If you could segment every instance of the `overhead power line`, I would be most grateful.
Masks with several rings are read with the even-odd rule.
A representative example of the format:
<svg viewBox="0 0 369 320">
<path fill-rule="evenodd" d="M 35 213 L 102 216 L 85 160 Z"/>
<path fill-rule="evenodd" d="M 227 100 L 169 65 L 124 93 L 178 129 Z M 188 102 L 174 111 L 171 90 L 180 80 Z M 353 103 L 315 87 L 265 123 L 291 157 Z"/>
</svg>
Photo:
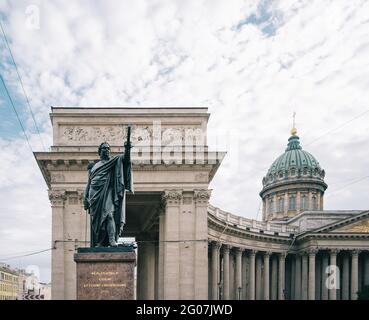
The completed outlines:
<svg viewBox="0 0 369 320">
<path fill-rule="evenodd" d="M 18 113 L 16 109 L 12 99 L 7 88 L 4 80 L 1 74 L 0 77 L 0 78 L 3 85 L 6 93 L 10 102 L 15 113 L 22 130 L 25 137 L 28 145 L 31 151 L 31 153 L 33 153 L 32 146 L 31 148 L 30 142 L 27 135 L 24 127 L 22 123 Z"/>
<path fill-rule="evenodd" d="M 369 110 L 366 110 L 366 111 L 343 123 L 338 126 L 327 131 L 323 134 L 319 136 L 310 142 L 304 145 L 307 146 L 308 146 L 314 143 L 322 138 L 328 134 L 332 132 L 342 128 L 348 124 L 362 117 L 368 113 L 369 113 Z"/>
<path fill-rule="evenodd" d="M 52 250 L 54 249 L 52 248 L 47 248 L 49 249 L 39 250 L 41 251 L 36 251 L 26 254 L 13 256 L 2 258 L 0 258 L 0 261 L 6 261 L 14 259 L 21 258 L 34 255 L 38 254 Z"/>
<path fill-rule="evenodd" d="M 9 52 L 14 66 L 19 80 L 21 86 L 30 112 L 35 126 L 37 132 L 39 137 L 44 151 L 46 151 L 46 149 L 40 133 L 39 127 L 38 126 L 33 112 L 30 104 L 28 96 L 26 93 L 23 83 L 22 79 L 18 70 L 18 68 L 13 55 L 8 41 L 3 27 L 1 21 L 0 22 L 0 27 L 2 31 L 5 41 L 7 47 Z"/>
<path fill-rule="evenodd" d="M 327 193 L 327 195 L 325 196 L 329 197 L 343 190 L 352 185 L 360 182 L 364 180 L 369 178 L 369 174 L 368 176 L 365 176 L 358 179 L 352 182 L 347 184 L 340 188 L 332 191 L 331 193 Z"/>
</svg>

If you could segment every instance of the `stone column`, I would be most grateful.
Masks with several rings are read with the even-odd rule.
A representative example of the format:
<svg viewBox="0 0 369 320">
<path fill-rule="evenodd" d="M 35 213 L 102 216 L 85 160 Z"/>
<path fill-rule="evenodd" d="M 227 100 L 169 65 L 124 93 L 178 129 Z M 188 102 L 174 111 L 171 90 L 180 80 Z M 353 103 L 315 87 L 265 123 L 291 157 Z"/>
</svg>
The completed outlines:
<svg viewBox="0 0 369 320">
<path fill-rule="evenodd" d="M 328 300 L 328 289 L 326 285 L 327 275 L 326 271 L 328 266 L 328 256 L 325 252 L 322 258 L 322 264 L 321 275 L 322 273 L 321 280 L 321 285 L 322 295 L 321 299 L 324 300 Z"/>
<path fill-rule="evenodd" d="M 163 293 L 163 300 L 172 299 L 177 300 L 181 298 L 180 287 L 180 276 L 181 278 L 180 269 L 181 260 L 180 251 L 180 231 L 179 233 L 180 223 L 179 225 L 182 197 L 182 190 L 165 190 L 165 191 L 162 197 L 163 204 L 165 208 L 165 212 L 164 223 L 165 225 L 164 229 L 159 231 L 160 233 L 163 231 L 165 235 L 163 241 L 164 259 L 163 278 L 164 276 Z"/>
<path fill-rule="evenodd" d="M 351 253 L 351 300 L 357 300 L 358 282 L 358 262 L 359 250 L 352 250 Z"/>
<path fill-rule="evenodd" d="M 157 292 L 157 297 L 160 301 L 164 299 L 164 272 L 165 250 L 165 241 L 164 243 L 165 237 L 165 210 L 164 206 L 161 205 L 158 212 L 159 216 L 159 242 L 157 251 L 158 259 L 157 263 L 158 265 L 158 276 L 156 292 Z"/>
<path fill-rule="evenodd" d="M 338 271 L 338 275 L 336 272 L 335 275 L 337 276 L 335 281 L 334 286 L 332 289 L 329 289 L 329 300 L 336 300 L 337 298 L 337 283 L 338 285 L 340 280 L 339 278 L 340 276 Z M 330 252 L 330 266 L 337 266 L 337 258 L 338 250 L 336 249 L 331 249 Z"/>
<path fill-rule="evenodd" d="M 256 258 L 256 293 L 255 291 L 256 300 L 260 300 L 263 298 L 262 291 L 262 260 L 260 255 L 257 255 Z"/>
<path fill-rule="evenodd" d="M 251 300 L 255 300 L 255 275 L 256 251 L 252 250 L 251 250 L 249 254 L 249 266 L 250 264 L 249 271 L 249 299 Z"/>
<path fill-rule="evenodd" d="M 307 300 L 308 298 L 308 258 L 306 253 L 303 253 L 302 258 L 302 282 L 301 287 L 302 285 L 301 299 L 303 300 Z"/>
<path fill-rule="evenodd" d="M 155 246 L 151 238 L 146 234 L 142 234 L 136 239 L 138 240 L 137 263 L 137 299 L 149 300 L 153 300 L 155 297 L 155 274 L 156 270 L 155 261 Z"/>
<path fill-rule="evenodd" d="M 228 245 L 224 245 L 222 246 L 223 252 L 223 299 L 225 300 L 229 300 L 230 297 L 229 292 L 230 294 L 229 287 L 230 276 L 229 271 L 230 271 L 229 266 L 230 266 L 229 253 L 230 248 Z"/>
<path fill-rule="evenodd" d="M 208 274 L 207 276 L 208 269 L 204 266 L 208 266 L 208 257 L 207 253 L 208 249 L 207 242 L 205 241 L 208 237 L 208 205 L 211 194 L 211 190 L 194 190 L 195 216 L 195 220 L 194 233 L 196 242 L 194 244 L 194 268 L 193 272 L 194 280 L 194 299 L 206 299 L 208 294 Z M 184 276 L 181 281 L 182 282 L 186 281 Z M 185 288 L 184 291 L 188 291 Z M 184 297 L 183 293 L 181 297 Z"/>
<path fill-rule="evenodd" d="M 247 299 L 248 295 L 248 273 L 248 258 L 244 253 L 242 256 L 242 297 L 245 301 Z"/>
<path fill-rule="evenodd" d="M 296 254 L 295 257 L 296 264 L 295 265 L 295 275 L 296 273 L 295 280 L 295 300 L 301 300 L 301 256 L 300 254 Z"/>
<path fill-rule="evenodd" d="M 269 276 L 270 270 L 269 266 L 270 258 L 270 252 L 265 252 L 264 255 L 264 300 L 269 300 L 270 296 L 269 289 Z"/>
<path fill-rule="evenodd" d="M 283 215 L 286 216 L 288 215 L 288 211 L 289 201 L 288 193 L 286 192 L 284 196 L 284 210 Z"/>
<path fill-rule="evenodd" d="M 237 300 L 241 300 L 242 298 L 242 249 L 240 248 L 235 248 L 236 260 L 236 270 L 235 275 L 236 273 L 236 279 L 235 284 L 236 282 L 236 289 L 235 287 L 236 294 L 235 299 Z"/>
<path fill-rule="evenodd" d="M 234 300 L 235 298 L 235 259 L 234 255 L 232 251 L 230 251 L 230 256 L 229 275 L 229 296 L 231 300 Z"/>
<path fill-rule="evenodd" d="M 349 300 L 349 256 L 346 254 L 342 256 L 342 300 Z"/>
<path fill-rule="evenodd" d="M 309 273 L 308 296 L 309 300 L 315 300 L 315 280 L 316 282 L 315 275 L 315 270 L 316 256 L 317 250 L 313 249 L 312 249 L 310 250 L 309 251 Z"/>
<path fill-rule="evenodd" d="M 52 211 L 52 234 L 53 248 L 51 257 L 52 263 L 52 289 L 51 296 L 53 300 L 65 300 L 65 285 L 64 254 L 64 207 L 66 198 L 66 194 L 65 190 L 49 190 L 49 198 L 51 203 Z"/>
<path fill-rule="evenodd" d="M 315 299 L 317 300 L 321 300 L 321 286 L 322 280 L 321 282 L 322 276 L 321 272 L 322 266 L 322 261 L 321 256 L 316 255 L 316 272 L 315 291 Z"/>
<path fill-rule="evenodd" d="M 219 269 L 218 271 L 219 265 L 219 254 L 220 244 L 217 242 L 213 241 L 212 244 L 211 250 L 212 256 L 211 260 L 212 262 L 212 295 L 211 293 L 212 300 L 218 300 L 218 275 Z"/>
<path fill-rule="evenodd" d="M 279 256 L 279 266 L 278 285 L 278 300 L 284 300 L 285 298 L 285 294 L 284 296 L 285 290 L 285 264 L 286 254 L 284 253 L 280 253 Z"/>
<path fill-rule="evenodd" d="M 271 300 L 277 300 L 278 284 L 278 263 L 277 258 L 274 254 L 271 258 L 271 264 L 272 268 L 271 275 Z"/>
</svg>

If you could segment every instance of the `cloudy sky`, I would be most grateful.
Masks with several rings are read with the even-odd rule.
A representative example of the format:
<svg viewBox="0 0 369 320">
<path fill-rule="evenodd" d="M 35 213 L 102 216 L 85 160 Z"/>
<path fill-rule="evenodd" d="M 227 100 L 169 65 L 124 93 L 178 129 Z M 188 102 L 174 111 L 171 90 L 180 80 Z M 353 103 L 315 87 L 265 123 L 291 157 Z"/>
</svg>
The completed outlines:
<svg viewBox="0 0 369 320">
<path fill-rule="evenodd" d="M 326 172 L 327 191 L 325 209 L 369 209 L 369 159 L 369 1 L 350 0 L 216 1 L 112 1 L 45 1 L 0 0 L 0 18 L 20 74 L 46 149 L 52 144 L 51 127 L 48 114 L 51 105 L 100 106 L 207 106 L 211 115 L 208 130 L 210 135 L 232 137 L 233 144 L 216 145 L 212 138 L 209 147 L 225 149 L 228 154 L 211 185 L 213 192 L 211 203 L 235 214 L 261 219 L 259 193 L 263 176 L 274 159 L 284 152 L 292 123 L 292 112 L 297 111 L 296 124 L 303 148 L 315 155 Z M 0 261 L 7 258 L 49 248 L 51 240 L 51 212 L 46 185 L 21 130 L 4 88 L 0 82 L 0 171 Z M 30 140 L 31 148 L 35 151 L 43 148 L 36 130 L 8 50 L 0 33 L 0 74 L 4 79 Z M 39 265 L 43 281 L 50 280 L 50 251 L 32 256 L 6 260 L 14 266 Z"/>
</svg>

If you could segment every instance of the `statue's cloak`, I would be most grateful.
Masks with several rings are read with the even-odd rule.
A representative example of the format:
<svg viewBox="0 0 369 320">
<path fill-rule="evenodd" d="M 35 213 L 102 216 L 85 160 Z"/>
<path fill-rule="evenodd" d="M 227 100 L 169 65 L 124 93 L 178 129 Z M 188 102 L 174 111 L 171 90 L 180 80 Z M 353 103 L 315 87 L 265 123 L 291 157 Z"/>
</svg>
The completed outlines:
<svg viewBox="0 0 369 320">
<path fill-rule="evenodd" d="M 93 247 L 104 238 L 102 245 L 107 247 L 109 243 L 107 235 L 106 222 L 107 217 L 110 215 L 114 218 L 116 232 L 115 237 L 117 242 L 119 235 L 120 225 L 126 223 L 126 208 L 125 204 L 126 190 L 133 192 L 132 183 L 132 171 L 131 162 L 125 158 L 123 154 L 111 158 L 107 161 L 99 161 L 90 169 L 88 182 L 85 193 L 85 200 L 88 204 L 89 210 L 91 217 L 91 246 Z"/>
</svg>

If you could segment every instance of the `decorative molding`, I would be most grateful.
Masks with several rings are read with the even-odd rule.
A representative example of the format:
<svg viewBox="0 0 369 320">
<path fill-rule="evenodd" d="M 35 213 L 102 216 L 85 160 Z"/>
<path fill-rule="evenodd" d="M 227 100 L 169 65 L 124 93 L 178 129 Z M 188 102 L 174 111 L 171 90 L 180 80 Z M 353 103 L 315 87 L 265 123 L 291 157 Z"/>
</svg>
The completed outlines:
<svg viewBox="0 0 369 320">
<path fill-rule="evenodd" d="M 67 200 L 66 191 L 64 190 L 49 190 L 48 193 L 50 202 L 53 207 L 56 206 L 64 206 L 65 202 L 66 198 Z"/>
</svg>

